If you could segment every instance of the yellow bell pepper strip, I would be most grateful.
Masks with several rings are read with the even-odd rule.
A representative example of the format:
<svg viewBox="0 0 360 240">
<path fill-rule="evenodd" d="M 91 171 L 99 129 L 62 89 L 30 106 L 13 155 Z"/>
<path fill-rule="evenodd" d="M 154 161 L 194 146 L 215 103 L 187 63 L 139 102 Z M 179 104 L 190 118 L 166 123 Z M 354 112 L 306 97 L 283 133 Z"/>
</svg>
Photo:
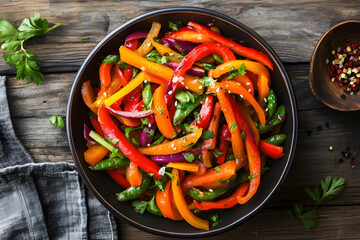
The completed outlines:
<svg viewBox="0 0 360 240">
<path fill-rule="evenodd" d="M 248 160 L 248 164 L 250 172 L 250 185 L 248 193 L 244 196 L 238 196 L 237 198 L 239 204 L 243 204 L 250 200 L 257 191 L 258 187 L 260 183 L 261 167 L 261 161 L 259 149 L 256 144 L 255 140 L 250 128 L 247 124 L 246 121 L 239 110 L 235 101 L 235 100 L 230 97 L 232 96 L 228 96 L 228 99 L 233 109 L 235 114 L 236 120 L 240 128 L 246 133 L 245 138 L 245 146 L 247 154 Z"/>
<path fill-rule="evenodd" d="M 255 60 L 265 65 L 270 69 L 273 70 L 273 65 L 271 61 L 266 55 L 259 51 L 255 49 L 243 46 L 238 43 L 220 35 L 216 33 L 210 29 L 200 24 L 193 22 L 189 22 L 188 25 L 194 28 L 209 38 L 230 48 L 237 54 L 244 57 Z"/>
<path fill-rule="evenodd" d="M 199 218 L 192 213 L 188 207 L 182 192 L 182 190 L 180 186 L 181 184 L 179 176 L 179 170 L 177 169 L 172 169 L 172 174 L 174 177 L 171 181 L 172 188 L 174 200 L 177 208 L 182 217 L 191 225 L 196 228 L 202 229 L 205 230 L 209 230 L 209 222 L 205 220 Z"/>
<path fill-rule="evenodd" d="M 103 159 L 107 154 L 109 152 L 108 149 L 107 149 L 101 145 L 94 145 L 94 146 L 90 148 L 84 152 L 84 156 L 85 160 L 88 164 L 92 166 L 94 165 Z"/>
<path fill-rule="evenodd" d="M 180 63 L 178 67 L 175 71 L 169 83 L 167 90 L 167 98 L 166 103 L 170 103 L 174 95 L 170 94 L 170 92 L 174 93 L 180 86 L 187 70 L 191 68 L 195 62 L 206 56 L 213 54 L 217 54 L 222 57 L 224 62 L 233 61 L 236 59 L 234 55 L 230 49 L 221 44 L 217 43 L 206 43 L 198 46 L 194 48 L 191 52 L 186 55 Z"/>
<path fill-rule="evenodd" d="M 177 153 L 182 152 L 192 147 L 198 140 L 201 136 L 202 134 L 202 130 L 200 127 L 196 132 L 190 133 L 180 138 L 165 142 L 160 144 L 147 147 L 141 147 L 137 149 L 143 154 L 146 155 L 168 155 Z"/>
<path fill-rule="evenodd" d="M 180 63 L 180 62 L 183 57 L 182 55 L 176 52 L 170 48 L 167 47 L 161 44 L 154 41 L 152 43 L 153 45 L 159 53 L 163 56 L 165 56 L 169 58 L 171 62 Z"/>
<path fill-rule="evenodd" d="M 201 175 L 187 175 L 184 179 L 182 185 L 183 192 L 186 193 L 190 188 L 200 186 L 214 182 L 218 180 L 224 180 L 229 178 L 234 175 L 235 175 L 236 171 L 236 165 L 235 161 L 228 161 L 216 167 L 217 168 L 208 169 L 205 174 Z"/>
<path fill-rule="evenodd" d="M 196 205 L 197 208 L 201 210 L 221 209 L 226 209 L 231 208 L 237 204 L 239 204 L 237 200 L 238 196 L 244 196 L 247 192 L 249 188 L 249 182 L 245 182 L 241 184 L 231 196 L 217 201 L 211 202 L 213 201 L 203 201 L 199 204 L 195 199 L 194 201 Z"/>
<path fill-rule="evenodd" d="M 125 86 L 117 92 L 105 100 L 105 105 L 108 106 L 112 105 L 114 103 L 120 99 L 124 97 L 134 90 L 137 87 L 145 80 L 145 73 L 142 71 L 133 79 Z"/>
<path fill-rule="evenodd" d="M 171 139 L 175 137 L 176 136 L 176 132 L 171 122 L 168 109 L 166 104 L 165 103 L 165 97 L 164 99 L 166 87 L 164 85 L 160 85 L 155 91 L 153 95 L 153 100 L 154 110 L 155 120 L 159 130 L 166 138 Z"/>
<path fill-rule="evenodd" d="M 111 117 L 109 112 L 103 104 L 99 109 L 98 114 L 98 120 L 104 133 L 106 137 L 112 140 L 115 139 L 119 141 L 114 145 L 120 149 L 122 153 L 138 166 L 146 172 L 153 175 L 156 179 L 159 179 L 163 176 L 159 174 L 160 167 L 156 163 L 151 160 L 147 158 L 142 154 L 139 151 L 124 135 L 119 129 Z"/>
<path fill-rule="evenodd" d="M 264 126 L 266 122 L 265 112 L 264 111 L 259 104 L 255 99 L 241 84 L 234 81 L 224 81 L 220 83 L 216 83 L 215 82 L 216 86 L 222 87 L 231 92 L 232 93 L 238 94 L 239 96 L 243 98 L 251 104 L 254 108 L 257 114 L 261 124 L 262 125 Z"/>
<path fill-rule="evenodd" d="M 161 28 L 161 24 L 157 22 L 153 22 L 152 26 L 145 40 L 144 41 L 138 49 L 136 49 L 136 53 L 142 56 L 144 56 L 150 52 L 153 48 L 152 42 L 153 44 L 153 38 L 158 36 L 159 33 Z"/>
<path fill-rule="evenodd" d="M 149 61 L 148 59 L 137 54 L 124 46 L 121 46 L 119 50 L 121 59 L 124 62 L 131 65 L 143 70 L 144 71 L 164 79 L 169 82 L 175 71 L 164 65 Z M 184 74 L 184 83 L 183 87 L 188 89 L 198 94 L 203 94 L 203 88 L 201 84 L 196 77 L 190 75 Z"/>
<path fill-rule="evenodd" d="M 259 93 L 259 97 L 258 99 L 260 103 L 263 103 L 268 94 L 270 89 L 269 86 L 270 79 L 270 74 L 266 67 L 264 66 L 260 63 L 252 61 L 246 60 L 234 60 L 236 61 L 227 62 L 220 65 L 215 68 L 212 72 L 212 74 L 214 78 L 218 78 L 223 74 L 228 73 L 228 72 L 232 66 L 236 69 L 240 69 L 239 68 L 243 63 L 245 66 L 245 70 L 249 70 L 250 71 L 258 76 L 257 85 L 257 89 Z"/>
<path fill-rule="evenodd" d="M 173 162 L 175 163 L 171 163 L 167 164 L 167 167 L 175 168 L 176 169 L 188 171 L 193 172 L 197 172 L 199 170 L 199 166 L 195 163 L 178 162 Z"/>
<path fill-rule="evenodd" d="M 92 112 L 97 113 L 98 109 L 97 107 L 92 105 L 95 101 L 95 96 L 94 89 L 92 88 L 90 80 L 84 81 L 81 87 L 81 92 L 84 103 L 89 107 Z"/>
<path fill-rule="evenodd" d="M 241 168 L 246 165 L 246 158 L 243 141 L 241 137 L 241 133 L 240 129 L 237 125 L 237 124 L 234 112 L 231 106 L 229 101 L 226 96 L 224 90 L 222 90 L 214 84 L 212 84 L 208 89 L 208 91 L 216 93 L 217 97 L 219 100 L 220 106 L 230 130 L 231 134 L 231 141 L 236 163 L 237 165 L 237 170 Z"/>
<path fill-rule="evenodd" d="M 183 27 L 178 30 L 179 31 L 174 31 L 170 33 L 165 35 L 164 38 L 169 38 L 196 43 L 204 43 L 215 42 L 209 38 L 204 34 L 199 32 L 192 28 L 187 27 Z"/>
<path fill-rule="evenodd" d="M 163 192 L 159 189 L 157 190 L 155 198 L 156 202 L 156 204 L 165 218 L 168 218 L 176 221 L 183 220 L 183 218 L 178 211 L 175 205 L 175 203 L 173 199 L 173 193 L 171 187 L 171 181 L 169 181 L 165 184 L 165 188 Z"/>
</svg>

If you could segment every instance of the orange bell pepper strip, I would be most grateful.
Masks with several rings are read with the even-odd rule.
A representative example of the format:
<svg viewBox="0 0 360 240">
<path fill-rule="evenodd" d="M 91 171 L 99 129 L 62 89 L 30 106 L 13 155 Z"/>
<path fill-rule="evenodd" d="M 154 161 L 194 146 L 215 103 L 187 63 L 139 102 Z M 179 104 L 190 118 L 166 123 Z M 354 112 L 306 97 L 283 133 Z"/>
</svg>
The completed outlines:
<svg viewBox="0 0 360 240">
<path fill-rule="evenodd" d="M 226 209 L 231 208 L 237 204 L 239 204 L 237 200 L 238 196 L 244 196 L 247 192 L 249 188 L 249 182 L 243 182 L 230 197 L 213 202 L 209 201 L 203 201 L 200 203 L 195 200 L 194 201 L 196 205 L 197 208 L 201 210 L 221 209 Z"/>
<path fill-rule="evenodd" d="M 228 96 L 228 99 L 234 111 L 236 118 L 236 120 L 240 128 L 246 133 L 245 138 L 245 146 L 247 154 L 251 179 L 250 180 L 250 185 L 248 193 L 244 196 L 238 196 L 238 203 L 243 204 L 250 200 L 257 191 L 258 187 L 260 183 L 261 167 L 261 162 L 260 153 L 255 141 L 254 137 L 249 126 L 247 125 L 246 121 L 239 110 L 236 104 L 235 100 L 232 99 L 231 96 Z"/>
<path fill-rule="evenodd" d="M 175 137 L 176 136 L 176 132 L 171 122 L 168 109 L 164 99 L 166 89 L 165 85 L 160 85 L 155 91 L 153 95 L 153 100 L 154 110 L 155 120 L 159 130 L 166 138 L 171 139 Z"/>
<path fill-rule="evenodd" d="M 173 200 L 173 193 L 171 187 L 171 181 L 169 181 L 165 184 L 165 188 L 163 192 L 159 189 L 157 190 L 155 198 L 156 202 L 156 204 L 161 212 L 165 218 L 168 218 L 176 221 L 183 220 L 183 218 L 177 209 Z"/>
<path fill-rule="evenodd" d="M 119 48 L 121 60 L 127 63 L 140 69 L 142 69 L 146 72 L 154 75 L 164 79 L 168 82 L 170 81 L 175 71 L 164 65 L 149 61 L 148 59 L 137 54 L 124 46 L 122 46 Z M 183 87 L 188 89 L 196 93 L 201 94 L 203 93 L 203 88 L 197 77 L 185 74 L 184 76 L 184 83 Z"/>
<path fill-rule="evenodd" d="M 267 142 L 263 140 L 260 140 L 259 145 L 259 150 L 267 156 L 273 159 L 278 159 L 284 156 L 283 147 L 281 146 L 277 146 Z"/>
<path fill-rule="evenodd" d="M 192 147 L 198 140 L 201 136 L 202 134 L 202 130 L 200 127 L 196 132 L 190 133 L 180 138 L 165 142 L 164 142 L 160 144 L 147 147 L 141 147 L 137 149 L 143 154 L 146 155 L 168 155 L 177 153 L 182 152 Z"/>
<path fill-rule="evenodd" d="M 237 54 L 244 57 L 255 60 L 265 65 L 270 69 L 273 70 L 273 65 L 271 61 L 266 55 L 259 51 L 255 49 L 243 46 L 240 44 L 216 33 L 210 29 L 200 24 L 193 22 L 189 22 L 188 25 L 194 28 L 209 38 L 230 48 Z"/>
<path fill-rule="evenodd" d="M 201 155 L 202 153 L 203 162 L 206 168 L 208 168 L 212 167 L 212 155 L 209 150 L 203 149 L 202 148 L 202 152 Z"/>
<path fill-rule="evenodd" d="M 163 176 L 159 174 L 160 167 L 156 163 L 151 160 L 147 158 L 142 154 L 139 151 L 124 135 L 119 129 L 111 117 L 108 109 L 103 105 L 99 108 L 98 115 L 98 120 L 100 124 L 102 129 L 104 132 L 106 137 L 112 140 L 117 138 L 118 142 L 114 145 L 127 157 L 136 164 L 142 169 L 146 172 L 153 175 L 156 179 L 159 179 Z"/>
<path fill-rule="evenodd" d="M 219 181 L 217 181 L 201 185 L 201 188 L 204 189 L 208 190 L 210 189 L 214 190 L 224 188 L 228 186 L 229 185 L 229 181 L 225 181 L 228 179 L 219 179 Z"/>
<path fill-rule="evenodd" d="M 177 169 L 172 169 L 172 174 L 174 177 L 171 181 L 172 188 L 174 200 L 176 206 L 178 210 L 181 215 L 186 221 L 187 222 L 194 227 L 197 228 L 205 230 L 209 230 L 209 222 L 205 220 L 199 218 L 192 213 L 188 207 L 184 197 L 183 194 L 182 190 L 180 186 L 181 184 L 179 176 L 179 170 Z"/>
<path fill-rule="evenodd" d="M 207 168 L 203 162 L 197 162 L 199 163 L 195 163 L 199 166 L 199 168 L 197 172 L 196 172 L 191 173 L 197 175 L 201 175 L 205 174 L 205 173 L 207 169 Z"/>
<path fill-rule="evenodd" d="M 88 164 L 92 166 L 99 162 L 100 161 L 107 155 L 109 151 L 104 147 L 101 145 L 94 145 L 94 146 L 88 149 L 84 152 L 84 156 L 85 160 Z"/>
<path fill-rule="evenodd" d="M 192 172 L 198 172 L 199 168 L 199 166 L 195 163 L 178 162 L 175 162 L 167 164 L 167 167 L 169 167 L 181 170 Z"/>
<path fill-rule="evenodd" d="M 96 107 L 98 107 L 104 103 L 107 98 L 119 90 L 122 85 L 121 80 L 118 76 L 118 75 L 113 73 L 112 75 L 112 79 L 111 83 L 105 90 L 102 94 L 99 93 L 97 100 L 92 104 Z"/>
<path fill-rule="evenodd" d="M 105 105 L 108 106 L 112 105 L 114 103 L 120 99 L 124 97 L 134 90 L 137 87 L 145 80 L 145 73 L 142 71 L 133 79 L 125 86 L 117 92 L 105 100 Z"/>
<path fill-rule="evenodd" d="M 265 99 L 268 95 L 270 90 L 269 83 L 269 79 L 266 75 L 262 74 L 260 74 L 259 73 L 257 82 L 258 94 L 259 95 L 258 98 L 259 102 L 263 104 L 265 101 Z"/>
<path fill-rule="evenodd" d="M 145 79 L 150 82 L 162 85 L 167 86 L 168 83 L 169 82 L 159 77 L 152 74 L 148 73 L 145 72 Z"/>
<path fill-rule="evenodd" d="M 139 168 L 138 167 L 134 162 L 130 161 L 129 168 L 128 166 L 127 172 L 128 176 L 128 180 L 131 186 L 139 186 L 141 185 L 142 177 L 142 173 L 141 173 Z"/>
<path fill-rule="evenodd" d="M 260 134 L 258 129 L 255 125 L 254 122 L 251 117 L 249 112 L 249 108 L 241 105 L 239 104 L 237 104 L 238 108 L 240 112 L 244 118 L 248 125 L 251 130 L 255 140 L 255 141 L 257 145 L 260 139 Z"/>
<path fill-rule="evenodd" d="M 132 186 L 130 184 L 126 179 L 121 173 L 121 169 L 111 169 L 107 170 L 107 172 L 112 179 L 116 181 L 119 185 L 125 188 L 128 188 Z"/>
<path fill-rule="evenodd" d="M 183 27 L 178 30 L 179 31 L 174 31 L 170 33 L 165 35 L 164 38 L 169 38 L 196 43 L 206 43 L 215 42 L 212 40 L 204 34 L 195 30 L 195 29 L 187 27 Z"/>
<path fill-rule="evenodd" d="M 169 58 L 171 62 L 180 63 L 180 62 L 183 57 L 182 55 L 176 52 L 170 48 L 167 47 L 161 44 L 154 41 L 152 43 L 153 45 L 159 53 L 163 56 L 165 56 Z"/>
<path fill-rule="evenodd" d="M 182 184 L 182 188 L 185 194 L 190 188 L 200 186 L 214 182 L 218 180 L 222 180 L 227 179 L 236 174 L 236 165 L 235 161 L 228 161 L 216 167 L 217 168 L 208 169 L 204 175 L 187 175 L 184 179 Z"/>
<path fill-rule="evenodd" d="M 241 137 L 241 133 L 240 129 L 237 125 L 237 124 L 234 112 L 230 104 L 230 103 L 225 94 L 224 91 L 219 88 L 214 84 L 208 88 L 209 91 L 214 92 L 215 92 L 219 100 L 220 105 L 231 133 L 231 141 L 236 163 L 237 165 L 237 169 L 239 169 L 244 166 L 246 165 L 246 158 L 243 141 Z"/>
<path fill-rule="evenodd" d="M 268 78 L 270 77 L 270 74 L 266 67 L 260 63 L 248 60 L 236 60 L 232 61 L 229 61 L 217 66 L 213 71 L 212 73 L 214 78 L 218 78 L 223 74 L 228 73 L 231 67 L 233 67 L 238 70 L 243 63 L 245 66 L 245 70 L 248 70 L 257 75 L 263 75 Z"/>
<path fill-rule="evenodd" d="M 161 28 L 161 24 L 157 22 L 153 22 L 152 25 L 152 26 L 146 38 L 139 48 L 137 50 L 136 48 L 136 53 L 142 56 L 144 56 L 150 52 L 153 48 L 152 41 L 153 43 L 153 38 L 158 36 L 159 33 Z"/>
<path fill-rule="evenodd" d="M 257 114 L 261 124 L 262 125 L 264 126 L 266 122 L 266 118 L 264 110 L 263 110 L 259 104 L 255 99 L 241 84 L 234 81 L 224 81 L 220 83 L 216 83 L 215 82 L 216 86 L 222 87 L 221 86 L 232 93 L 238 94 L 239 96 L 243 98 L 251 104 L 254 108 Z"/>
<path fill-rule="evenodd" d="M 83 100 L 86 106 L 88 106 L 92 112 L 97 113 L 98 108 L 92 105 L 95 101 L 95 93 L 93 88 L 92 88 L 90 80 L 84 81 L 81 87 L 81 92 Z"/>
<path fill-rule="evenodd" d="M 239 75 L 234 77 L 233 80 L 239 83 L 252 95 L 254 95 L 254 86 L 250 78 L 245 74 L 246 75 Z"/>
<path fill-rule="evenodd" d="M 215 135 L 213 138 L 204 140 L 202 145 L 202 149 L 210 150 L 211 149 L 215 149 L 216 145 L 218 132 L 220 119 L 221 109 L 220 103 L 218 102 L 216 102 L 214 106 L 214 108 L 212 116 L 207 130 L 212 131 Z"/>
</svg>

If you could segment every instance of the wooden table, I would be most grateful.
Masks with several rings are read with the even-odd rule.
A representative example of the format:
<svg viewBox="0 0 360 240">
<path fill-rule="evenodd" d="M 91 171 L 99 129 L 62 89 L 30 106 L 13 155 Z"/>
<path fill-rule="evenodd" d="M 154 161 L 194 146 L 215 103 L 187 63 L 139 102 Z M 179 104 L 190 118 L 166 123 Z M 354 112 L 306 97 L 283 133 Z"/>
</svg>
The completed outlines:
<svg viewBox="0 0 360 240">
<path fill-rule="evenodd" d="M 236 19 L 255 30 L 271 45 L 283 61 L 290 76 L 296 95 L 299 112 L 299 136 L 295 158 L 290 172 L 285 182 L 270 203 L 252 219 L 240 226 L 212 239 L 255 238 L 249 231 L 257 228 L 260 239 L 303 239 L 307 238 L 326 239 L 359 239 L 360 207 L 360 162 L 359 158 L 360 142 L 360 112 L 337 112 L 326 107 L 315 100 L 310 91 L 308 81 L 309 60 L 316 43 L 325 31 L 332 26 L 342 21 L 350 19 L 360 19 L 360 2 L 356 0 L 350 1 L 303 1 L 273 1 L 269 0 L 257 1 L 216 0 L 200 1 L 189 0 L 177 1 L 164 0 L 160 1 L 71 1 L 37 0 L 30 3 L 26 1 L 2 1 L 0 12 L 11 22 L 19 25 L 22 19 L 38 12 L 52 23 L 63 23 L 60 27 L 41 38 L 30 40 L 27 46 L 39 56 L 41 69 L 45 77 L 43 84 L 39 86 L 15 79 L 15 70 L 0 60 L 0 75 L 8 75 L 7 90 L 13 123 L 18 137 L 37 162 L 53 161 L 73 161 L 68 145 L 65 130 L 56 128 L 49 123 L 49 116 L 54 115 L 65 116 L 69 92 L 77 71 L 85 58 L 95 45 L 107 34 L 120 25 L 134 17 L 155 9 L 178 6 L 193 6 L 207 8 L 219 11 Z M 288 217 L 287 211 L 295 202 L 301 202 L 308 206 L 313 204 L 303 188 L 315 186 L 326 175 L 346 177 L 346 187 L 340 197 L 318 207 L 319 218 L 315 229 L 305 230 L 298 221 Z M 163 239 L 165 238 L 141 231 L 119 221 L 119 235 L 121 239 Z M 350 159 L 342 157 L 341 152 L 350 147 L 354 157 L 355 167 L 349 166 Z M 330 144 L 334 147 L 334 151 L 329 151 Z M 88 40 L 80 39 L 89 36 Z"/>
</svg>

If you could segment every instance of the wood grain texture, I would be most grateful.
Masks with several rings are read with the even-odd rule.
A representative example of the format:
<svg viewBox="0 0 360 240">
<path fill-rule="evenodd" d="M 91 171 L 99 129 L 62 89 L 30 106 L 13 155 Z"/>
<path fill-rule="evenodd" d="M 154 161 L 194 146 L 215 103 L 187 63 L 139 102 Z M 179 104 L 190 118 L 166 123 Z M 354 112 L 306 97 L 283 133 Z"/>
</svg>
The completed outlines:
<svg viewBox="0 0 360 240">
<path fill-rule="evenodd" d="M 29 5 L 26 1 L 8 1 L 2 2 L 1 11 L 10 22 L 19 25 L 22 19 L 29 16 L 35 12 L 39 12 L 52 23 L 62 23 L 62 26 L 40 38 L 30 40 L 26 46 L 39 56 L 41 70 L 47 73 L 76 71 L 80 66 L 82 62 L 96 44 L 107 34 L 125 22 L 141 14 L 158 9 L 181 6 L 191 6 L 211 9 L 232 17 L 253 29 L 265 39 L 274 49 L 284 62 L 308 62 L 316 43 L 325 32 L 332 26 L 344 20 L 360 18 L 359 3 L 355 0 L 342 2 L 321 0 L 315 1 L 281 1 L 274 4 L 272 0 L 260 1 L 240 1 L 234 0 L 222 1 L 204 0 L 200 1 L 188 0 L 175 2 L 170 0 L 154 1 L 69 1 L 38 0 Z M 15 69 L 5 64 L 2 58 L 0 64 L 0 74 L 14 74 Z M 89 40 L 81 40 L 82 37 L 89 37 Z"/>
</svg>

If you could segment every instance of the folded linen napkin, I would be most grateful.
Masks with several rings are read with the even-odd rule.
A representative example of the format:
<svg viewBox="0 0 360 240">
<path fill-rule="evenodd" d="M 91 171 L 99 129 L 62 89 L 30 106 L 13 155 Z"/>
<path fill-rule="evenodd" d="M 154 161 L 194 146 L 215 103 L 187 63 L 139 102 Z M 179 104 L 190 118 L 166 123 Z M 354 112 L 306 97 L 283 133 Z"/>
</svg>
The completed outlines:
<svg viewBox="0 0 360 240">
<path fill-rule="evenodd" d="M 15 134 L 12 125 L 6 96 L 5 77 L 0 76 L 0 217 L 0 233 L 1 239 L 117 239 L 117 232 L 115 219 L 88 191 L 84 186 L 73 164 L 64 162 L 50 163 L 36 163 L 22 145 Z"/>
</svg>

